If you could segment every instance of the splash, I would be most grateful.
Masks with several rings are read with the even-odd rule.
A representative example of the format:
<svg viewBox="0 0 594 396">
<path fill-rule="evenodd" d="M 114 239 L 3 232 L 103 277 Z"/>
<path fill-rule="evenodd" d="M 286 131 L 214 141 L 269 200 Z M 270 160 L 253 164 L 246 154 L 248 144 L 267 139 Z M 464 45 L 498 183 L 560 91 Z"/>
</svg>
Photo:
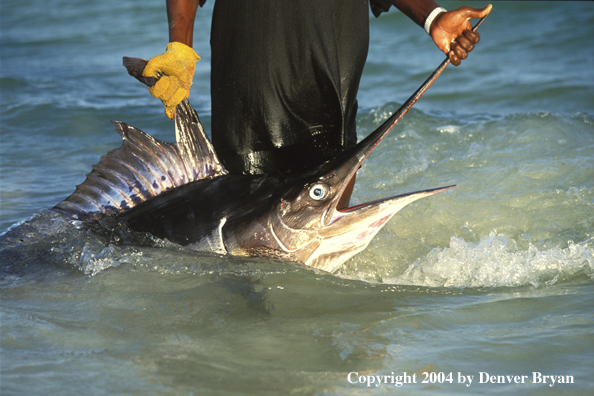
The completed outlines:
<svg viewBox="0 0 594 396">
<path fill-rule="evenodd" d="M 525 249 L 519 249 L 515 240 L 493 231 L 487 236 L 483 237 L 476 243 L 452 236 L 450 240 L 450 246 L 445 248 L 435 248 L 425 257 L 412 264 L 402 275 L 391 279 L 384 279 L 384 283 L 438 287 L 492 287 L 532 285 L 536 287 L 543 286 L 584 275 L 594 279 L 594 260 L 593 253 L 588 241 L 580 243 L 569 242 L 566 248 L 555 247 L 542 250 L 531 244 Z"/>
<path fill-rule="evenodd" d="M 0 262 L 4 263 L 4 270 L 14 271 L 39 266 L 46 266 L 50 263 L 69 266 L 89 275 L 94 275 L 106 269 L 119 266 L 124 263 L 134 263 L 144 260 L 144 249 L 160 249 L 167 248 L 178 249 L 176 245 L 145 233 L 137 233 L 107 217 L 94 223 L 87 224 L 51 210 L 44 210 L 31 218 L 16 224 L 0 235 Z"/>
<path fill-rule="evenodd" d="M 165 275 L 182 274 L 202 275 L 207 274 L 282 274 L 303 269 L 303 265 L 284 262 L 275 259 L 222 256 L 214 253 L 198 252 L 149 234 L 131 230 L 124 224 L 108 216 L 91 223 L 86 223 L 51 210 L 44 210 L 30 218 L 14 225 L 0 235 L 0 261 L 3 265 L 0 270 L 10 274 L 17 274 L 32 270 L 36 271 L 54 264 L 78 270 L 87 275 L 94 276 L 110 268 L 117 268 L 125 265 L 128 270 L 143 272 L 157 272 Z"/>
</svg>

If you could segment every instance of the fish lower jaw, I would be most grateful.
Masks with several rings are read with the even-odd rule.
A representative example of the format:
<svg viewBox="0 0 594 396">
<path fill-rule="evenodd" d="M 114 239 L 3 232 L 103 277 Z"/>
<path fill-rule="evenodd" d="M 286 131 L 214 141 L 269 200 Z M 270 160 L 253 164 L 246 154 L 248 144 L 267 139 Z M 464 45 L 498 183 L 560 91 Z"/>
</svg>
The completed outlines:
<svg viewBox="0 0 594 396">
<path fill-rule="evenodd" d="M 394 213 L 389 213 L 382 217 L 373 221 L 367 225 L 361 226 L 340 234 L 332 235 L 319 238 L 319 246 L 304 263 L 308 266 L 314 268 L 326 271 L 331 273 L 338 269 L 345 262 L 365 249 L 373 238 L 390 219 Z"/>
</svg>

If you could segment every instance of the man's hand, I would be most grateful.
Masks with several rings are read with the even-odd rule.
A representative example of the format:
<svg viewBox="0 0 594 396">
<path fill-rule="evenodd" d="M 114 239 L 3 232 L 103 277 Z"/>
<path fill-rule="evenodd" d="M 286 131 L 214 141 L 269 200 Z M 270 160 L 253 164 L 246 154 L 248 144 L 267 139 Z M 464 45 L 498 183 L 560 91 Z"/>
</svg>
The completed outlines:
<svg viewBox="0 0 594 396">
<path fill-rule="evenodd" d="M 480 40 L 480 36 L 478 32 L 472 32 L 472 26 L 469 20 L 473 18 L 481 18 L 488 14 L 493 6 L 489 5 L 482 9 L 475 9 L 465 6 L 455 10 L 440 14 L 433 22 L 431 26 L 431 36 L 436 44 L 450 59 L 452 64 L 456 66 L 460 65 L 462 60 L 466 59 L 469 53 Z"/>
<path fill-rule="evenodd" d="M 143 71 L 142 75 L 145 77 L 153 77 L 158 79 L 155 85 L 148 88 L 151 94 L 162 101 L 165 107 L 165 112 L 168 117 L 172 119 L 175 117 L 175 108 L 183 99 L 189 97 L 190 89 L 195 68 L 195 62 L 200 59 L 193 49 L 179 42 L 172 42 L 167 45 L 166 50 L 163 54 L 150 59 Z"/>
</svg>

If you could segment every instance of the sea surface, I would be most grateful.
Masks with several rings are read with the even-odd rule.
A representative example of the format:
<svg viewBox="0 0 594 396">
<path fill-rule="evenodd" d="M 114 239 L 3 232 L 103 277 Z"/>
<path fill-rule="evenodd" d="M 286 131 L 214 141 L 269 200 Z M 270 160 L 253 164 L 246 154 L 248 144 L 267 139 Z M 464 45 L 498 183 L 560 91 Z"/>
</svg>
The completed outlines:
<svg viewBox="0 0 594 396">
<path fill-rule="evenodd" d="M 323 274 L 285 262 L 197 254 L 165 241 L 156 247 L 126 246 L 98 237 L 47 211 L 74 191 L 101 156 L 122 143 L 109 120 L 125 121 L 164 141 L 174 141 L 174 124 L 164 116 L 162 105 L 120 65 L 122 56 L 152 57 L 162 52 L 167 44 L 165 1 L 1 0 L 0 5 L 0 230 L 19 234 L 20 244 L 4 235 L 0 252 L 0 395 L 500 395 L 586 395 L 594 390 L 594 2 L 494 2 L 493 11 L 479 30 L 483 39 L 461 67 L 450 66 L 378 147 L 359 172 L 352 203 L 457 183 L 457 188 L 411 204 L 393 218 L 362 253 L 349 260 L 336 274 Z M 378 19 L 371 17 L 370 51 L 359 94 L 358 138 L 371 132 L 415 91 L 444 58 L 421 28 L 394 9 Z M 196 16 L 195 47 L 202 60 L 198 62 L 190 100 L 210 131 L 209 30 L 212 0 Z M 449 10 L 468 3 L 480 7 L 488 2 L 440 2 Z"/>
</svg>

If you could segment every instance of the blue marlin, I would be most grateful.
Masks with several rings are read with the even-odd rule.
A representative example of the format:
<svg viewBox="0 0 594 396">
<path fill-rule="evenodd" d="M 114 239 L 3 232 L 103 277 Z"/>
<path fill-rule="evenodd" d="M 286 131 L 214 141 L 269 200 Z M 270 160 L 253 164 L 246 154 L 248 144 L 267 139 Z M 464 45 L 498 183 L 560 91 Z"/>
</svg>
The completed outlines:
<svg viewBox="0 0 594 396">
<path fill-rule="evenodd" d="M 123 122 L 113 122 L 123 141 L 122 146 L 105 154 L 71 195 L 53 208 L 85 222 L 105 216 L 115 216 L 133 230 L 150 233 L 195 250 L 242 256 L 270 257 L 302 263 L 310 267 L 332 272 L 348 259 L 364 249 L 376 234 L 400 209 L 417 200 L 448 189 L 452 186 L 409 193 L 337 210 L 338 202 L 348 182 L 369 154 L 391 127 L 385 124 L 351 149 L 320 166 L 287 176 L 267 175 L 230 175 L 219 160 L 195 112 L 186 98 L 176 109 L 176 143 L 162 142 Z"/>
<path fill-rule="evenodd" d="M 367 247 L 370 241 L 392 216 L 408 204 L 454 187 L 450 186 L 399 195 L 341 209 L 337 205 L 348 182 L 374 148 L 422 94 L 418 92 L 377 129 L 351 149 L 320 166 L 287 176 L 269 175 L 231 175 L 220 162 L 195 111 L 186 98 L 176 109 L 176 143 L 161 142 L 135 127 L 122 122 L 113 122 L 123 141 L 122 146 L 105 154 L 71 195 L 53 208 L 83 221 L 97 220 L 103 216 L 113 216 L 133 230 L 149 233 L 195 250 L 251 257 L 269 257 L 296 262 L 332 273 L 344 262 Z M 142 61 L 126 57 L 128 65 Z M 138 79 L 150 85 L 140 75 L 136 74 Z"/>
<path fill-rule="evenodd" d="M 253 257 L 269 257 L 301 263 L 314 268 L 332 273 L 351 257 L 365 249 L 373 237 L 397 212 L 414 201 L 451 189 L 454 185 L 398 195 L 344 208 L 338 208 L 339 201 L 349 181 L 372 151 L 445 69 L 450 62 L 448 57 L 408 100 L 378 128 L 355 146 L 322 165 L 286 176 L 270 175 L 231 175 L 222 165 L 200 122 L 198 115 L 186 98 L 176 107 L 176 143 L 163 142 L 124 122 L 113 122 L 123 141 L 122 146 L 105 154 L 71 195 L 53 209 L 88 222 L 110 215 L 133 230 L 152 234 L 198 251 Z M 151 87 L 157 80 L 141 76 L 147 61 L 137 58 L 123 58 L 130 75 Z M 477 29 L 486 17 L 482 17 L 472 30 Z"/>
</svg>

